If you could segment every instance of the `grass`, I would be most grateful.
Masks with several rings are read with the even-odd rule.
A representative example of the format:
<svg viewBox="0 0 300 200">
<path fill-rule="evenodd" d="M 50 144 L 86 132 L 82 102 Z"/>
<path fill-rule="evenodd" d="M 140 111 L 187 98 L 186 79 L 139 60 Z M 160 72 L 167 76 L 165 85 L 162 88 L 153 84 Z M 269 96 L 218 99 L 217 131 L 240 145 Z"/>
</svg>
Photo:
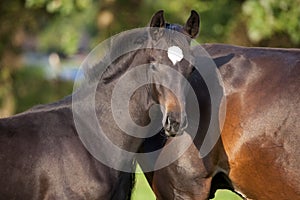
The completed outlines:
<svg viewBox="0 0 300 200">
<path fill-rule="evenodd" d="M 136 182 L 134 190 L 132 196 L 131 200 L 154 200 L 156 199 L 154 194 L 151 189 L 143 173 L 136 173 Z"/>
<path fill-rule="evenodd" d="M 154 200 L 156 199 L 154 194 L 151 189 L 145 177 L 142 173 L 136 173 L 136 183 L 132 196 L 132 200 Z M 227 190 L 218 190 L 214 199 L 215 200 L 241 200 L 241 198 L 237 195 Z M 140 171 L 141 169 L 138 167 L 137 171 L 141 172 Z"/>
</svg>

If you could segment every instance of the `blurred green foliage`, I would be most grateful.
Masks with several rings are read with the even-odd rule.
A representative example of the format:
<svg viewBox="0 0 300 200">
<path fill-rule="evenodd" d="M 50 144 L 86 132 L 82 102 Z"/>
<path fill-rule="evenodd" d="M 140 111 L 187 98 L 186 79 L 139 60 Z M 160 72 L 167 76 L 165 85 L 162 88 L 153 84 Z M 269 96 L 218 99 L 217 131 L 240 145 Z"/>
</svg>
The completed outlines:
<svg viewBox="0 0 300 200">
<path fill-rule="evenodd" d="M 43 8 L 48 12 L 54 14 L 50 21 L 41 30 L 38 35 L 39 43 L 39 51 L 55 50 L 70 55 L 76 53 L 83 33 L 88 34 L 90 39 L 89 44 L 89 50 L 101 41 L 119 32 L 132 28 L 146 26 L 151 15 L 158 10 L 164 9 L 167 20 L 171 22 L 184 23 L 189 15 L 191 9 L 197 10 L 201 16 L 201 32 L 198 40 L 201 42 L 223 42 L 241 45 L 256 46 L 298 47 L 300 44 L 300 38 L 299 33 L 300 25 L 299 21 L 300 17 L 299 0 L 242 0 L 238 1 L 228 0 L 200 0 L 172 1 L 146 0 L 142 1 L 132 0 L 102 0 L 98 1 L 90 0 L 79 1 L 57 0 L 26 0 L 26 8 Z"/>
<path fill-rule="evenodd" d="M 72 83 L 62 81 L 57 79 L 51 80 L 45 78 L 41 67 L 23 67 L 20 55 L 25 51 L 34 51 L 46 53 L 57 52 L 63 55 L 69 56 L 82 51 L 88 52 L 101 41 L 115 34 L 128 29 L 145 26 L 154 12 L 161 9 L 165 10 L 166 19 L 172 23 L 184 23 L 188 17 L 192 8 L 201 14 L 201 29 L 198 41 L 202 43 L 215 42 L 251 46 L 300 47 L 300 0 L 187 0 L 183 1 L 179 0 L 167 1 L 153 0 L 31 0 L 0 0 L 0 117 L 6 116 L 23 111 L 37 104 L 49 103 L 72 93 Z M 134 199 L 155 199 L 142 175 L 138 175 L 137 189 L 134 195 Z M 233 199 L 237 197 L 225 192 L 218 192 L 216 199 Z"/>
<path fill-rule="evenodd" d="M 72 55 L 78 52 L 79 43 L 83 33 L 87 33 L 92 34 L 97 32 L 94 31 L 92 26 L 95 20 L 94 20 L 96 13 L 96 7 L 93 7 L 87 12 L 76 11 L 66 17 L 58 16 L 53 17 L 51 21 L 40 33 L 37 37 L 39 42 L 38 43 L 38 49 L 43 52 L 56 51 L 68 55 Z M 96 34 L 92 35 L 95 36 Z"/>
<path fill-rule="evenodd" d="M 92 3 L 92 0 L 77 0 L 73 1 L 67 0 L 26 0 L 25 3 L 26 8 L 41 8 L 45 7 L 48 13 L 55 13 L 57 12 L 63 15 L 68 15 L 75 12 L 75 11 L 89 9 L 89 7 Z"/>
<path fill-rule="evenodd" d="M 26 0 L 25 5 L 26 9 L 45 9 L 48 13 L 52 14 L 51 20 L 41 23 L 41 29 L 37 36 L 38 44 L 38 50 L 45 52 L 56 51 L 67 55 L 71 55 L 75 54 L 78 50 L 79 43 L 83 33 L 86 33 L 92 36 L 96 36 L 96 31 L 92 29 L 96 29 L 96 23 L 95 25 L 97 10 L 98 12 L 98 2 L 91 0 L 76 0 L 72 1 L 68 0 Z"/>
<path fill-rule="evenodd" d="M 71 55 L 77 52 L 83 37 L 88 35 L 88 50 L 92 49 L 96 44 L 108 37 L 124 30 L 137 27 L 145 26 L 153 13 L 158 10 L 164 9 L 167 20 L 171 22 L 184 23 L 189 15 L 191 9 L 194 9 L 200 13 L 201 17 L 201 30 L 199 41 L 204 42 L 223 42 L 241 45 L 254 46 L 300 47 L 300 38 L 299 34 L 300 28 L 300 0 L 189 0 L 183 1 L 177 0 L 171 1 L 149 0 L 57 0 L 2 0 L 0 3 L 0 19 L 1 23 L 0 32 L 0 57 L 9 49 L 20 50 L 22 43 L 26 43 L 28 37 L 32 37 L 36 40 L 37 50 L 45 52 L 56 51 L 67 55 Z"/>
<path fill-rule="evenodd" d="M 30 108 L 34 105 L 44 104 L 48 103 L 53 102 L 64 97 L 72 92 L 73 88 L 73 82 L 63 81 L 58 79 L 54 79 L 50 80 L 45 77 L 43 69 L 40 67 L 24 67 L 19 70 L 15 71 L 11 76 L 13 81 L 12 87 L 13 94 L 15 98 L 15 102 L 17 106 L 15 112 L 18 113 L 22 112 Z"/>
<path fill-rule="evenodd" d="M 10 74 L 10 70 L 7 68 L 3 68 L 2 70 L 1 68 L 0 79 L 0 118 L 3 116 L 8 116 L 15 112 L 15 99 L 13 95 L 12 80 Z"/>
<path fill-rule="evenodd" d="M 242 8 L 243 12 L 247 17 L 247 21 L 248 33 L 250 39 L 254 42 L 258 42 L 264 39 L 269 39 L 277 33 L 283 33 L 287 35 L 290 39 L 292 43 L 296 44 L 300 44 L 300 6 L 300 0 L 249 0 L 244 3 Z"/>
</svg>

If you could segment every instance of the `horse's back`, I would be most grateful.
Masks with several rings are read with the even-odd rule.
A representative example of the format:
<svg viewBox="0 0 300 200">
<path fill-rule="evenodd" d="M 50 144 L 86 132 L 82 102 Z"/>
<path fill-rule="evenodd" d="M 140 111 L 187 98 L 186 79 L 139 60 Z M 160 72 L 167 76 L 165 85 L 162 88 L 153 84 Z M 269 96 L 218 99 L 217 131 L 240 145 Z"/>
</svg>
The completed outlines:
<svg viewBox="0 0 300 200">
<path fill-rule="evenodd" d="M 175 196 L 176 194 L 189 195 L 190 199 L 208 199 L 210 189 L 211 198 L 217 188 L 234 190 L 244 194 L 249 198 L 262 200 L 277 199 L 300 199 L 300 150 L 299 146 L 300 136 L 300 50 L 294 49 L 251 48 L 217 44 L 203 45 L 204 49 L 210 54 L 219 69 L 224 85 L 227 104 L 225 121 L 220 140 L 209 155 L 199 160 L 198 153 L 190 148 L 177 160 L 169 166 L 156 172 L 154 178 L 154 187 L 159 197 L 163 197 L 168 195 Z M 186 177 L 194 177 L 187 180 Z M 210 188 L 204 187 L 210 184 Z"/>
<path fill-rule="evenodd" d="M 300 50 L 293 49 L 289 50 L 264 48 L 246 48 L 224 45 L 209 45 L 207 48 L 209 53 L 214 57 L 225 56 L 232 53 L 234 56 L 232 60 L 220 67 L 220 71 L 224 79 L 225 88 L 227 95 L 227 114 L 224 128 L 222 134 L 222 139 L 226 153 L 227 153 L 230 166 L 230 170 L 229 175 L 236 187 L 251 198 L 258 199 L 300 199 L 300 150 L 299 146 L 300 136 Z"/>
</svg>

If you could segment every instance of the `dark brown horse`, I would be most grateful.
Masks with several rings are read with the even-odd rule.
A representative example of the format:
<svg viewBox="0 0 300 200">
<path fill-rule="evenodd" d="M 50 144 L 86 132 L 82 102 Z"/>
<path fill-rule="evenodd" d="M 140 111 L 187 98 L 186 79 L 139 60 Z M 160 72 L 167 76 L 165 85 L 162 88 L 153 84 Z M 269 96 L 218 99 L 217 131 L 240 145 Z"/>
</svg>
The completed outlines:
<svg viewBox="0 0 300 200">
<path fill-rule="evenodd" d="M 165 68 L 160 67 L 161 64 L 169 65 L 172 69 L 177 71 L 186 77 L 192 72 L 192 66 L 187 65 L 185 60 L 172 60 L 165 49 L 174 46 L 180 49 L 186 54 L 192 54 L 189 45 L 190 39 L 197 35 L 199 27 L 199 15 L 193 11 L 183 30 L 187 37 L 176 36 L 172 31 L 163 29 L 166 25 L 163 16 L 163 12 L 159 11 L 152 18 L 150 22 L 151 29 L 139 30 L 123 34 L 113 39 L 105 57 L 94 66 L 87 66 L 85 85 L 81 86 L 73 95 L 52 104 L 38 106 L 20 114 L 0 120 L 0 199 L 113 199 L 117 200 L 129 199 L 134 180 L 135 161 L 134 154 L 139 148 L 147 132 L 142 135 L 135 135 L 124 132 L 114 121 L 111 104 L 114 88 L 120 79 L 127 72 L 145 65 L 143 76 L 147 75 L 153 81 L 139 87 L 130 97 L 130 115 L 137 124 L 144 126 L 149 123 L 149 111 L 152 105 L 159 103 L 165 107 L 163 126 L 169 129 L 169 134 L 174 135 L 182 131 L 184 127 L 184 110 L 180 106 L 181 102 L 175 101 L 174 94 L 159 85 L 155 84 L 155 80 L 161 78 L 164 84 L 172 84 L 172 79 Z M 116 154 L 105 147 L 107 139 L 120 149 L 132 152 L 131 156 L 124 157 L 120 151 Z M 134 51 L 124 52 L 119 56 L 115 56 L 126 45 L 133 45 L 137 46 Z M 96 123 L 101 125 L 102 132 L 96 131 L 89 120 L 95 115 Z M 182 96 L 184 91 L 179 82 L 175 82 L 178 93 Z M 104 165 L 99 159 L 104 162 L 117 162 L 118 166 Z M 89 141 L 84 134 L 91 134 L 96 137 Z M 137 75 L 128 85 L 138 82 L 140 80 Z M 129 119 L 122 120 L 129 126 Z M 108 66 L 103 73 L 100 68 Z M 89 89 L 96 86 L 94 91 Z M 87 115 L 91 110 L 92 116 Z M 127 168 L 123 171 L 118 170 Z"/>
<path fill-rule="evenodd" d="M 208 44 L 203 46 L 212 57 L 217 65 L 224 83 L 227 105 L 227 109 L 224 126 L 219 140 L 212 151 L 203 158 L 199 158 L 199 149 L 203 141 L 203 136 L 206 132 L 210 111 L 209 94 L 199 75 L 193 73 L 192 84 L 197 94 L 202 111 L 201 116 L 204 122 L 200 123 L 198 134 L 194 140 L 194 144 L 178 160 L 167 167 L 155 172 L 152 184 L 155 193 L 158 199 L 180 199 L 203 200 L 212 198 L 217 189 L 228 189 L 238 193 L 246 199 L 268 200 L 273 199 L 287 200 L 294 199 L 300 199 L 300 80 L 300 50 L 294 49 L 249 48 L 217 44 Z M 186 135 L 182 138 L 182 142 L 192 140 Z"/>
</svg>

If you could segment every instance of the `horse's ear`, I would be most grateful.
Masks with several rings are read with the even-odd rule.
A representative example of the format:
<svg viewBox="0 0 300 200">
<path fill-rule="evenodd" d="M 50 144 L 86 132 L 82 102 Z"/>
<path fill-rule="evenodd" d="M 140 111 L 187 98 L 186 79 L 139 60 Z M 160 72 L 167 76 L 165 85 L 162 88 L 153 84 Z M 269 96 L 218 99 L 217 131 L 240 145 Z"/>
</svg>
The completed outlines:
<svg viewBox="0 0 300 200">
<path fill-rule="evenodd" d="M 152 39 L 156 40 L 163 35 L 163 31 L 159 28 L 161 28 L 165 27 L 165 23 L 164 16 L 163 17 L 164 12 L 165 11 L 161 10 L 157 12 L 156 12 L 151 19 L 150 24 L 149 26 L 151 27 L 150 32 Z"/>
<path fill-rule="evenodd" d="M 165 11 L 161 10 L 157 12 L 152 16 L 150 23 L 150 27 L 155 27 L 160 28 L 165 26 L 165 22 L 163 14 L 165 13 L 163 12 Z"/>
<path fill-rule="evenodd" d="M 192 38 L 196 38 L 198 36 L 200 24 L 200 17 L 196 11 L 192 10 L 191 13 L 191 14 L 184 27 L 184 29 L 191 37 Z"/>
</svg>

